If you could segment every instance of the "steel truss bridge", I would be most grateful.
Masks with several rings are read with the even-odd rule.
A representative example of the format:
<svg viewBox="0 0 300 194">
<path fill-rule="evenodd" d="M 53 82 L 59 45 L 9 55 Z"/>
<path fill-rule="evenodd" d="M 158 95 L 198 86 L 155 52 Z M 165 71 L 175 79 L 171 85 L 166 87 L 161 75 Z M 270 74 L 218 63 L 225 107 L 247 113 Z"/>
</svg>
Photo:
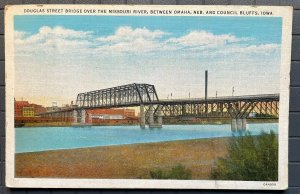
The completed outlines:
<svg viewBox="0 0 300 194">
<path fill-rule="evenodd" d="M 133 83 L 128 85 L 119 86 L 105 89 L 93 91 L 77 94 L 76 105 L 70 108 L 53 111 L 39 114 L 44 117 L 59 117 L 63 115 L 65 117 L 71 116 L 76 117 L 81 117 L 81 120 L 85 119 L 85 110 L 89 109 L 106 108 L 135 107 L 140 106 L 141 110 L 140 109 L 141 124 L 150 123 L 149 125 L 158 126 L 162 125 L 162 121 L 161 117 L 186 117 L 209 118 L 228 118 L 232 119 L 232 129 L 244 129 L 246 126 L 246 119 L 250 116 L 254 116 L 257 118 L 279 118 L 279 94 L 267 94 L 238 96 L 229 96 L 210 98 L 169 99 L 160 100 L 156 91 L 154 85 Z"/>
<path fill-rule="evenodd" d="M 163 100 L 159 102 L 162 104 L 162 111 L 164 116 L 174 117 L 179 116 L 211 117 L 220 118 L 228 117 L 233 118 L 245 118 L 252 114 L 262 118 L 270 118 L 268 117 L 278 118 L 279 110 L 279 94 L 266 94 L 262 95 L 235 96 L 220 97 L 204 99 L 205 98 L 193 99 L 185 99 Z"/>
<path fill-rule="evenodd" d="M 134 84 L 125 85 L 106 89 L 93 91 L 89 92 L 81 93 L 77 95 L 76 105 L 81 108 L 112 108 L 123 107 L 130 106 L 128 107 L 137 106 L 141 104 L 147 104 L 156 102 L 160 102 L 159 101 L 154 85 L 144 84 L 138 84 L 134 83 Z"/>
</svg>

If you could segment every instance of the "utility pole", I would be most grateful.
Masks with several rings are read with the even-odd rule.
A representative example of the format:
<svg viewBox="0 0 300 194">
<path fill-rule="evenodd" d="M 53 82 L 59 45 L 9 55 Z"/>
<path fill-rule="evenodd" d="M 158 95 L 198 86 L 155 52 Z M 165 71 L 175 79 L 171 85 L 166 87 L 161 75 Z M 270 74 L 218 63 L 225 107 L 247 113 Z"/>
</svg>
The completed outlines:
<svg viewBox="0 0 300 194">
<path fill-rule="evenodd" d="M 208 109 L 207 96 L 207 92 L 208 88 L 207 90 L 208 84 L 208 72 L 206 69 L 205 74 L 205 102 L 206 100 L 205 106 L 205 110 L 206 116 L 208 113 Z"/>
<path fill-rule="evenodd" d="M 205 74 L 205 100 L 207 100 L 207 94 L 208 80 L 208 72 L 206 69 Z"/>
</svg>

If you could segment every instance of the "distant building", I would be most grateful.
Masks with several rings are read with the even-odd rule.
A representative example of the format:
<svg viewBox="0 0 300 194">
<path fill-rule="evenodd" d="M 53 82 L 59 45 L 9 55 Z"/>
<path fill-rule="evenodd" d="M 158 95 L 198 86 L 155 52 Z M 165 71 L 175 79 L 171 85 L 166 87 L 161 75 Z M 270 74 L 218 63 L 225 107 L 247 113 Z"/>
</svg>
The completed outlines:
<svg viewBox="0 0 300 194">
<path fill-rule="evenodd" d="M 41 105 L 34 104 L 30 104 L 34 109 L 35 115 L 45 112 L 46 112 L 46 108 Z"/>
<path fill-rule="evenodd" d="M 52 107 L 58 107 L 58 106 L 57 102 L 52 102 Z"/>
<path fill-rule="evenodd" d="M 131 117 L 135 117 L 135 110 L 133 109 L 93 109 L 91 110 L 87 110 L 87 115 L 91 115 L 90 116 L 95 118 L 98 117 L 104 118 L 106 114 L 110 116 L 109 118 L 117 118 L 119 119 Z"/>
<path fill-rule="evenodd" d="M 61 107 L 46 107 L 45 110 L 46 108 L 46 112 L 57 111 L 61 110 L 63 108 Z"/>
<path fill-rule="evenodd" d="M 15 117 L 22 117 L 23 115 L 23 107 L 27 107 L 29 106 L 29 102 L 27 101 L 15 101 Z"/>
<path fill-rule="evenodd" d="M 35 112 L 34 107 L 23 107 L 22 110 L 22 116 L 25 117 L 34 117 L 35 116 Z"/>
<path fill-rule="evenodd" d="M 90 115 L 90 118 L 93 119 L 103 119 L 101 120 L 110 119 L 122 119 L 126 118 L 122 115 L 115 115 L 105 114 L 102 114 L 98 115 Z"/>
<path fill-rule="evenodd" d="M 40 113 L 45 112 L 46 112 L 46 108 L 40 105 L 36 104 L 30 103 L 27 101 L 16 101 L 15 99 L 15 117 L 33 117 Z"/>
<path fill-rule="evenodd" d="M 138 122 L 138 118 L 135 115 L 135 110 L 133 109 L 95 109 L 91 110 L 87 110 L 86 113 L 87 117 L 86 118 L 86 122 L 91 123 L 104 123 L 108 124 L 123 123 L 136 123 Z"/>
</svg>

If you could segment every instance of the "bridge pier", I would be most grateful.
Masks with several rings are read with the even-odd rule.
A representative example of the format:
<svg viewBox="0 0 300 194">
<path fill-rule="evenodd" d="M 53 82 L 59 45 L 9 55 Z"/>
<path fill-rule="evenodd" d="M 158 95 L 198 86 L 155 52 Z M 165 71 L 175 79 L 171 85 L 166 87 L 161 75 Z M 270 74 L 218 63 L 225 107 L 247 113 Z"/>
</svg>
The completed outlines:
<svg viewBox="0 0 300 194">
<path fill-rule="evenodd" d="M 81 112 L 81 124 L 85 124 L 86 122 L 86 113 L 85 109 L 82 109 Z"/>
<path fill-rule="evenodd" d="M 231 121 L 231 130 L 232 132 L 241 131 L 245 131 L 247 128 L 247 122 L 246 118 L 233 118 Z"/>
<path fill-rule="evenodd" d="M 232 132 L 236 132 L 237 130 L 237 119 L 232 119 L 231 122 L 231 130 Z"/>
<path fill-rule="evenodd" d="M 73 122 L 76 123 L 77 123 L 77 110 L 73 110 Z"/>
<path fill-rule="evenodd" d="M 242 120 L 242 130 L 244 130 L 244 132 L 247 128 L 247 120 L 248 119 L 244 118 Z"/>
<path fill-rule="evenodd" d="M 154 108 L 155 107 L 151 106 L 149 108 L 149 114 L 148 112 L 149 116 L 149 127 L 152 128 L 153 128 L 155 124 L 154 123 Z"/>
<path fill-rule="evenodd" d="M 154 107 L 152 106 L 150 106 L 149 111 L 149 128 L 161 128 L 162 126 L 162 106 L 160 105 L 158 105 L 156 110 L 156 114 L 154 119 Z"/>
<path fill-rule="evenodd" d="M 141 104 L 140 107 L 140 128 L 144 129 L 145 127 L 145 114 L 144 105 Z"/>
<path fill-rule="evenodd" d="M 147 116 L 147 121 L 149 124 L 149 128 L 161 128 L 162 126 L 162 105 L 158 105 L 156 110 L 155 112 L 155 107 L 152 105 L 150 105 L 146 116 L 144 105 L 142 103 L 140 106 L 140 128 L 144 129 L 146 125 L 146 118 Z"/>
<path fill-rule="evenodd" d="M 236 119 L 237 125 L 237 130 L 241 131 L 243 126 L 243 123 L 241 118 L 237 118 L 239 119 Z"/>
<path fill-rule="evenodd" d="M 162 126 L 162 105 L 158 105 L 157 112 L 157 125 L 160 129 Z"/>
</svg>

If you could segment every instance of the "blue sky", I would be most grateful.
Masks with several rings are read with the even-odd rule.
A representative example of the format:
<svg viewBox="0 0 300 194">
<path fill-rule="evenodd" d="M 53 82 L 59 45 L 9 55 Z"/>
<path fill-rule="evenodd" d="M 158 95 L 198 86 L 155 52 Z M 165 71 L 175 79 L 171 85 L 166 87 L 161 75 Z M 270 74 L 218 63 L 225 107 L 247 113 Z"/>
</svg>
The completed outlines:
<svg viewBox="0 0 300 194">
<path fill-rule="evenodd" d="M 279 92 L 279 77 L 281 34 L 282 18 L 268 17 L 187 17 L 149 16 L 145 17 L 95 16 L 15 16 L 14 24 L 15 32 L 15 50 L 16 76 L 16 97 L 36 101 L 50 105 L 53 100 L 61 104 L 68 103 L 76 98 L 76 93 L 136 82 L 142 82 L 154 84 L 161 99 L 166 98 L 172 93 L 173 98 L 186 98 L 190 92 L 191 97 L 202 97 L 204 93 L 204 71 L 209 70 L 209 96 L 214 96 L 217 90 L 219 96 L 231 95 L 231 87 L 235 87 L 236 95 L 243 95 Z"/>
<path fill-rule="evenodd" d="M 282 21 L 280 17 L 275 18 L 273 17 L 188 17 L 184 16 L 166 17 L 155 16 L 155 17 L 120 16 L 32 16 L 15 16 L 15 30 L 20 31 L 25 31 L 33 34 L 37 33 L 42 26 L 47 26 L 51 27 L 60 26 L 64 26 L 65 28 L 83 31 L 93 31 L 104 36 L 111 34 L 120 26 L 130 26 L 133 28 L 139 28 L 146 27 L 150 29 L 159 29 L 168 32 L 172 32 L 176 36 L 182 35 L 188 31 L 199 29 L 209 31 L 215 34 L 232 34 L 237 36 L 250 37 L 254 37 L 259 43 L 270 43 L 268 42 L 280 43 L 281 39 L 281 29 Z"/>
</svg>

